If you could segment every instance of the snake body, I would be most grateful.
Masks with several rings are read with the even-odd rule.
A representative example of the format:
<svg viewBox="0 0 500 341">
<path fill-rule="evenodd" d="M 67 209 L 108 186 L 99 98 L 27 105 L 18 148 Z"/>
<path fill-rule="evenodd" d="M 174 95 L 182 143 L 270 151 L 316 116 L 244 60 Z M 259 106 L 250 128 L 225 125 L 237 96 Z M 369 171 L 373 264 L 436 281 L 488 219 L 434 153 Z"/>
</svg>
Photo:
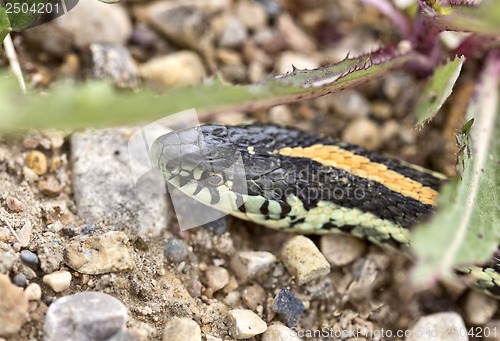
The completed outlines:
<svg viewBox="0 0 500 341">
<path fill-rule="evenodd" d="M 365 239 L 387 248 L 410 249 L 409 229 L 415 224 L 429 217 L 434 210 L 440 186 L 447 179 L 442 174 L 375 153 L 358 146 L 346 143 L 333 138 L 320 136 L 294 129 L 270 125 L 227 126 L 223 125 L 205 125 L 169 133 L 158 138 L 151 147 L 151 158 L 155 166 L 171 184 L 189 196 L 207 205 L 227 213 L 271 228 L 307 234 L 346 233 Z M 466 276 L 474 278 L 471 285 L 493 295 L 500 295 L 500 275 L 493 263 L 486 266 L 469 266 L 456 271 Z"/>
</svg>

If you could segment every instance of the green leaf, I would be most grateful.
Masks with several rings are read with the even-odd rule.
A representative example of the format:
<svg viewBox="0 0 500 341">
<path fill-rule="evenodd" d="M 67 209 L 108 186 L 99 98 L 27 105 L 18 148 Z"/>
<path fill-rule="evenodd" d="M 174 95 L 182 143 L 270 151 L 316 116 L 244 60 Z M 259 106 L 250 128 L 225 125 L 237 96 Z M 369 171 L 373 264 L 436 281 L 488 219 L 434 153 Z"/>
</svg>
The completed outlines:
<svg viewBox="0 0 500 341">
<path fill-rule="evenodd" d="M 2 6 L 0 6 L 0 54 L 2 51 L 2 44 L 5 38 L 12 30 L 10 26 L 10 22 L 8 16 L 6 12 L 6 8 Z"/>
<path fill-rule="evenodd" d="M 445 30 L 454 30 L 487 34 L 496 34 L 500 33 L 500 1 L 496 0 L 485 0 L 476 6 L 458 6 L 448 7 L 440 6 L 437 8 L 433 8 L 427 7 L 424 12 L 427 15 L 433 17 L 433 24 Z"/>
<path fill-rule="evenodd" d="M 12 4 L 12 8 L 9 5 L 10 11 L 8 14 L 11 26 L 13 30 L 21 30 L 30 27 L 38 18 L 42 14 L 38 11 L 40 4 L 44 5 L 51 0 L 4 0 L 5 4 Z"/>
<path fill-rule="evenodd" d="M 452 61 L 438 67 L 424 89 L 422 94 L 417 103 L 415 113 L 417 117 L 417 126 L 428 120 L 432 119 L 437 113 L 452 92 L 455 83 L 459 76 L 465 58 L 463 57 L 457 57 Z"/>
<path fill-rule="evenodd" d="M 200 114 L 208 114 L 225 111 L 249 111 L 280 104 L 294 102 L 324 95 L 374 79 L 387 73 L 391 70 L 400 67 L 411 59 L 412 55 L 392 46 L 363 56 L 347 59 L 334 65 L 320 68 L 316 70 L 297 70 L 291 73 L 257 85 L 239 86 L 229 86 L 217 81 L 211 84 L 173 89 L 162 94 L 146 91 L 135 93 L 117 91 L 109 82 L 88 82 L 81 86 L 62 84 L 55 85 L 48 94 L 21 96 L 12 78 L 0 75 L 0 102 L 2 106 L 0 113 L 0 131 L 46 127 L 76 129 L 93 126 L 124 124 L 156 120 L 167 115 L 193 108 Z"/>
<path fill-rule="evenodd" d="M 474 125 L 471 120 L 459 131 L 457 138 L 460 148 L 458 163 L 463 173 L 443 187 L 439 200 L 438 211 L 431 221 L 415 229 L 413 236 L 413 244 L 419 260 L 413 274 L 418 284 L 428 285 L 439 278 L 451 276 L 452 269 L 462 265 L 486 262 L 500 243 L 500 92 L 499 86 L 500 70 L 500 59 L 488 63 L 484 72 L 482 82 L 474 102 L 469 107 L 469 115 L 475 114 Z"/>
</svg>

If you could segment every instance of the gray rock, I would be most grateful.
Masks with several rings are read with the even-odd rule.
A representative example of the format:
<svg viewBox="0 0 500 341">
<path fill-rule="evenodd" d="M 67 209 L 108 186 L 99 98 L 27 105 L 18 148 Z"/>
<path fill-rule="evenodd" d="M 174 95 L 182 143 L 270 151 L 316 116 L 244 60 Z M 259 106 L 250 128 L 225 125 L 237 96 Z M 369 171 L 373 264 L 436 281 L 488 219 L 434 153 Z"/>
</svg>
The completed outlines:
<svg viewBox="0 0 500 341">
<path fill-rule="evenodd" d="M 24 288 L 27 284 L 27 280 L 26 275 L 25 275 L 22 273 L 17 273 L 17 274 L 13 276 L 12 281 L 16 286 Z"/>
<path fill-rule="evenodd" d="M 437 313 L 421 317 L 409 331 L 409 335 L 406 339 L 406 341 L 466 341 L 468 340 L 467 330 L 463 320 L 460 315 L 454 312 L 445 312 L 443 313 Z"/>
<path fill-rule="evenodd" d="M 128 270 L 133 269 L 135 265 L 132 254 L 133 252 L 129 244 L 129 240 L 125 233 L 118 231 L 111 231 L 102 235 L 94 237 L 79 237 L 68 244 L 66 251 L 66 257 L 67 265 L 73 269 L 86 274 L 100 274 Z"/>
<path fill-rule="evenodd" d="M 247 37 L 247 30 L 243 25 L 237 18 L 233 17 L 228 17 L 226 23 L 226 24 L 223 30 L 219 39 L 219 46 L 223 47 L 227 47 L 234 48 L 241 46 Z"/>
<path fill-rule="evenodd" d="M 63 56 L 70 51 L 73 45 L 83 49 L 92 43 L 103 43 L 120 45 L 124 45 L 132 32 L 132 25 L 125 9 L 119 4 L 106 4 L 99 1 L 79 1 L 78 5 L 71 11 L 55 20 L 25 31 L 27 35 L 28 40 L 40 45 L 45 51 L 57 56 Z"/>
<path fill-rule="evenodd" d="M 189 47 L 198 51 L 204 51 L 210 48 L 213 43 L 213 31 L 210 26 L 210 24 L 217 9 L 210 6 L 210 2 L 206 2 L 208 6 L 201 6 L 191 3 L 184 3 L 177 1 L 163 1 L 161 2 L 155 2 L 136 12 L 136 15 L 141 19 L 149 23 L 174 43 L 184 47 Z"/>
<path fill-rule="evenodd" d="M 331 100 L 331 105 L 337 113 L 346 118 L 365 117 L 369 115 L 370 111 L 370 104 L 366 98 L 361 94 L 355 90 L 348 89 L 343 91 L 337 92 L 327 97 Z"/>
<path fill-rule="evenodd" d="M 201 329 L 196 322 L 188 318 L 175 318 L 167 322 L 164 329 L 163 334 L 163 341 L 202 341 L 201 333 Z"/>
<path fill-rule="evenodd" d="M 127 320 L 127 309 L 120 301 L 110 295 L 98 292 L 83 292 L 72 295 L 63 297 L 57 300 L 50 305 L 47 311 L 44 326 L 45 341 L 64 341 L 68 340 L 81 341 L 93 341 L 108 340 L 123 333 L 125 329 L 125 324 Z"/>
<path fill-rule="evenodd" d="M 28 265 L 38 265 L 40 262 L 38 256 L 34 253 L 28 250 L 22 250 L 20 253 L 20 257 L 23 262 Z"/>
<path fill-rule="evenodd" d="M 268 13 L 263 5 L 255 1 L 245 1 L 236 3 L 236 14 L 238 18 L 248 29 L 252 30 L 256 30 L 264 28 L 267 24 L 268 18 Z"/>
<path fill-rule="evenodd" d="M 292 292 L 283 287 L 273 301 L 273 308 L 276 313 L 283 319 L 288 327 L 293 327 L 297 325 L 300 319 L 300 316 L 304 310 L 304 304 L 300 300 L 296 298 Z"/>
<path fill-rule="evenodd" d="M 139 79 L 138 70 L 127 48 L 121 46 L 106 44 L 91 44 L 90 47 L 92 74 L 93 78 L 98 79 L 109 78 L 114 81 L 117 86 L 124 88 L 131 88 L 138 85 Z"/>
<path fill-rule="evenodd" d="M 169 262 L 175 263 L 179 263 L 183 261 L 187 258 L 188 254 L 188 248 L 187 244 L 183 241 L 179 239 L 169 239 L 165 245 L 164 254 L 166 258 Z"/>
<path fill-rule="evenodd" d="M 130 169 L 127 138 L 136 130 L 123 128 L 76 133 L 72 137 L 72 145 L 71 158 L 73 162 L 73 189 L 79 217 L 85 219 L 87 224 L 107 223 L 117 230 L 126 230 L 133 229 L 140 234 L 150 233 L 158 235 L 168 222 L 166 196 L 162 194 L 148 193 L 136 190 Z"/>
<path fill-rule="evenodd" d="M 22 289 L 11 283 L 8 275 L 0 274 L 0 336 L 5 336 L 16 333 L 20 330 L 25 321 L 28 316 L 28 301 Z"/>
</svg>

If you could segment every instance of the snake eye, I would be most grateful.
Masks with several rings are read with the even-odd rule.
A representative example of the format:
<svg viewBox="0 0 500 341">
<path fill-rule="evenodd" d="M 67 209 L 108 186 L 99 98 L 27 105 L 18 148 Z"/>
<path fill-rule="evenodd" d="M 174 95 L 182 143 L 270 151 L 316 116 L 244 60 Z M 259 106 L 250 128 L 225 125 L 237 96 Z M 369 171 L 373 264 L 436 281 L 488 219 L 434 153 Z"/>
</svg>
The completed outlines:
<svg viewBox="0 0 500 341">
<path fill-rule="evenodd" d="M 214 174 L 209 175 L 207 179 L 206 180 L 210 186 L 218 186 L 224 183 L 224 179 L 222 175 L 217 173 L 212 173 Z"/>
</svg>

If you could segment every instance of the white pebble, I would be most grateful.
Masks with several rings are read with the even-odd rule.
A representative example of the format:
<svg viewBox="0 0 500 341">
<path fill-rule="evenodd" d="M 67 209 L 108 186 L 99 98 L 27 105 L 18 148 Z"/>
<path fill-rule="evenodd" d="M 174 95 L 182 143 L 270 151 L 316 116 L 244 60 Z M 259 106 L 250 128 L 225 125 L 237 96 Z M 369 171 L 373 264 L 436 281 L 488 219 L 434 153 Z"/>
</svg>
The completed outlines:
<svg viewBox="0 0 500 341">
<path fill-rule="evenodd" d="M 41 291 L 41 286 L 36 283 L 31 283 L 25 290 L 25 294 L 26 298 L 30 301 L 37 301 L 41 299 L 42 292 Z"/>
<path fill-rule="evenodd" d="M 264 333 L 262 337 L 262 341 L 300 341 L 301 339 L 293 330 L 289 328 L 282 324 L 274 324 L 269 326 L 265 333 Z"/>
<path fill-rule="evenodd" d="M 167 322 L 164 329 L 163 336 L 163 341 L 202 341 L 201 330 L 197 323 L 192 320 L 188 318 L 175 318 Z"/>
<path fill-rule="evenodd" d="M 49 286 L 50 288 L 56 292 L 60 292 L 68 288 L 69 288 L 72 278 L 71 273 L 67 271 L 61 270 L 63 271 L 56 271 L 43 277 L 43 282 Z"/>
<path fill-rule="evenodd" d="M 281 253 L 284 265 L 296 278 L 298 285 L 301 285 L 326 275 L 330 272 L 330 264 L 312 241 L 306 237 L 302 236 L 297 236 L 288 240 L 283 247 Z"/>
<path fill-rule="evenodd" d="M 237 253 L 231 261 L 230 266 L 231 268 L 241 281 L 245 281 L 265 274 L 270 270 L 277 259 L 272 253 L 264 251 L 243 251 Z"/>
<path fill-rule="evenodd" d="M 267 326 L 265 322 L 257 315 L 250 310 L 242 309 L 235 309 L 228 312 L 230 318 L 231 324 L 231 333 L 234 338 L 239 339 L 246 339 L 263 333 L 267 330 Z"/>
</svg>

